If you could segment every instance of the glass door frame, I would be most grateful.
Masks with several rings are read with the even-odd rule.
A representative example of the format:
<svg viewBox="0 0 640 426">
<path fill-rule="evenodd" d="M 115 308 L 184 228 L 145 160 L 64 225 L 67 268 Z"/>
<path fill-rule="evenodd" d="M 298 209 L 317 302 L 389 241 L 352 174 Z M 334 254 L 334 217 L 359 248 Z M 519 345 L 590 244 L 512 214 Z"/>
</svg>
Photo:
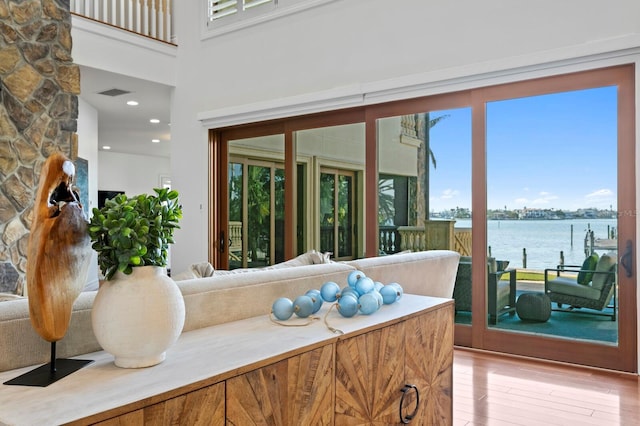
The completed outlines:
<svg viewBox="0 0 640 426">
<path fill-rule="evenodd" d="M 635 67 L 632 64 L 542 78 L 476 89 L 472 98 L 473 178 L 472 196 L 473 211 L 472 226 L 473 232 L 472 253 L 486 253 L 487 243 L 487 223 L 486 124 L 485 119 L 487 102 L 607 86 L 618 86 L 618 136 L 617 151 L 618 167 L 617 208 L 619 213 L 618 224 L 619 235 L 630 240 L 635 254 L 636 215 L 620 214 L 626 212 L 634 212 L 636 204 L 635 181 Z M 472 333 L 464 338 L 473 347 L 566 362 L 574 362 L 606 368 L 633 372 L 637 371 L 637 299 L 636 276 L 627 277 L 621 267 L 618 276 L 619 305 L 617 346 L 588 342 L 516 333 L 506 333 L 486 327 L 486 316 L 472 316 Z M 472 274 L 474 282 L 472 312 L 486 312 L 486 291 L 474 283 L 487 280 L 483 263 L 473 261 Z M 625 247 L 619 246 L 619 254 Z"/>
<path fill-rule="evenodd" d="M 357 182 L 357 172 L 352 170 L 340 169 L 334 167 L 320 166 L 320 181 L 323 174 L 330 175 L 334 177 L 333 207 L 334 211 L 333 216 L 335 223 L 333 227 L 333 237 L 334 241 L 332 258 L 335 260 L 350 260 L 354 259 L 357 252 Z M 339 239 L 339 230 L 340 224 L 337 218 L 339 214 L 340 200 L 340 184 L 339 177 L 349 177 L 351 180 L 349 199 L 349 229 L 351 243 L 350 248 L 351 255 L 347 256 L 340 256 L 339 249 L 340 244 Z M 322 234 L 322 227 L 319 232 Z"/>
<path fill-rule="evenodd" d="M 636 236 L 635 109 L 635 65 L 627 64 L 467 90 L 284 119 L 210 131 L 211 150 L 210 221 L 210 259 L 215 266 L 224 268 L 220 253 L 227 220 L 224 201 L 227 197 L 227 141 L 244 137 L 283 133 L 285 137 L 285 176 L 295 176 L 296 158 L 294 139 L 295 131 L 318 127 L 365 122 L 364 224 L 365 228 L 365 253 L 367 257 L 378 256 L 378 190 L 377 119 L 402 115 L 459 108 L 472 108 L 472 254 L 474 259 L 486 259 L 487 237 L 486 211 L 487 207 L 486 141 L 485 104 L 490 101 L 612 85 L 618 85 L 618 187 L 619 235 L 628 237 L 635 252 L 631 262 L 635 263 Z M 472 265 L 473 288 L 472 325 L 455 324 L 455 344 L 474 348 L 636 373 L 638 367 L 637 348 L 637 299 L 636 276 L 628 277 L 623 273 L 619 273 L 619 342 L 617 346 L 549 337 L 541 337 L 487 328 L 486 278 L 485 261 L 474 261 Z M 296 244 L 296 220 L 295 179 L 285 179 L 285 260 L 294 257 Z"/>
<path fill-rule="evenodd" d="M 270 235 L 269 239 L 268 256 L 269 259 L 276 259 L 276 246 L 277 242 L 276 223 L 277 219 L 276 202 L 276 181 L 275 177 L 277 170 L 281 170 L 285 167 L 282 162 L 278 160 L 262 159 L 255 159 L 232 153 L 229 157 L 229 163 L 241 164 L 243 173 L 242 194 L 242 213 L 241 217 L 242 227 L 242 261 L 241 268 L 248 268 L 249 245 L 248 216 L 248 180 L 250 175 L 247 170 L 251 167 L 261 167 L 270 169 L 270 193 L 269 202 L 270 206 L 269 231 Z M 228 246 L 232 245 L 230 239 L 228 238 Z"/>
</svg>

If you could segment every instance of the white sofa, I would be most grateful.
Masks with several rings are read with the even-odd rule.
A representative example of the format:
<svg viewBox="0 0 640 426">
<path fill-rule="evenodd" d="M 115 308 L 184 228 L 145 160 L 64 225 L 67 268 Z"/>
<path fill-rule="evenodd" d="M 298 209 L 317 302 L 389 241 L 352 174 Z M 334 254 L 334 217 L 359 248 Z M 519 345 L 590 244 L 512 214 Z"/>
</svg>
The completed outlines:
<svg viewBox="0 0 640 426">
<path fill-rule="evenodd" d="M 343 262 L 334 262 L 297 266 L 301 263 L 296 259 L 279 265 L 251 271 L 231 273 L 224 271 L 215 271 L 211 276 L 177 281 L 184 297 L 186 309 L 185 331 L 256 316 L 269 314 L 272 303 L 278 297 L 294 298 L 310 289 L 319 288 L 324 282 L 334 281 L 344 287 L 348 274 L 357 268 L 373 279 L 383 283 L 396 282 L 402 285 L 405 292 L 436 297 L 451 298 L 460 254 L 452 251 L 434 250 L 421 252 L 407 253 Z M 49 362 L 50 344 L 39 337 L 31 327 L 27 299 L 0 302 L 0 371 Z M 56 346 L 58 356 L 64 358 L 97 351 L 101 349 L 94 336 L 91 324 L 91 307 L 96 291 L 89 291 L 81 294 L 74 305 L 70 326 L 65 336 Z"/>
</svg>

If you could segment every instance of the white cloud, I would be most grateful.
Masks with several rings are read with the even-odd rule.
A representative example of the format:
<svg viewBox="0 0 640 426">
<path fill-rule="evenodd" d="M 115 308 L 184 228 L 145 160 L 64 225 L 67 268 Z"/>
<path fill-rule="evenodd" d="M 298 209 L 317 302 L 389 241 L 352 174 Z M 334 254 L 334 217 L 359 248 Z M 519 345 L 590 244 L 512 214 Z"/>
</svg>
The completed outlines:
<svg viewBox="0 0 640 426">
<path fill-rule="evenodd" d="M 539 197 L 533 200 L 532 203 L 534 205 L 547 205 L 558 198 L 558 197 L 547 192 L 541 192 Z"/>
<path fill-rule="evenodd" d="M 605 188 L 594 191 L 584 196 L 584 202 L 588 205 L 585 207 L 608 208 L 616 205 L 617 201 L 616 194 L 612 190 Z"/>
<path fill-rule="evenodd" d="M 585 194 L 585 198 L 590 199 L 597 199 L 610 198 L 615 197 L 614 192 L 609 189 L 604 188 L 606 189 L 599 189 L 590 193 L 586 195 Z"/>
<path fill-rule="evenodd" d="M 536 198 L 519 197 L 514 200 L 516 206 L 520 208 L 525 206 L 529 207 L 536 206 L 543 206 L 550 205 L 553 201 L 558 199 L 558 196 L 552 194 L 551 192 L 541 191 Z"/>
<path fill-rule="evenodd" d="M 459 191 L 458 190 L 450 189 L 445 189 L 442 193 L 440 197 L 440 199 L 450 199 L 455 197 L 459 195 Z"/>
</svg>

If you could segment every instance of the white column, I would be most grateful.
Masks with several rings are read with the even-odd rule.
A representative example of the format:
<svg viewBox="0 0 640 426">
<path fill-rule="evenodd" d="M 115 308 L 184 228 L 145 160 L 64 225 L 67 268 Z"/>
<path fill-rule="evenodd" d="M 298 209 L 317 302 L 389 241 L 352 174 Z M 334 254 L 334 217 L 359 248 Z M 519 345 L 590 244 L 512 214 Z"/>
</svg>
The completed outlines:
<svg viewBox="0 0 640 426">
<path fill-rule="evenodd" d="M 150 36 L 153 37 L 157 38 L 157 10 L 155 1 L 152 0 L 151 3 L 150 8 L 151 20 L 150 27 L 151 25 L 150 32 Z"/>
<path fill-rule="evenodd" d="M 165 41 L 170 42 L 172 42 L 172 1 L 170 0 L 166 0 L 166 12 L 165 16 L 166 22 L 166 28 Z"/>
<path fill-rule="evenodd" d="M 143 0 L 135 0 L 135 26 L 134 30 L 139 33 L 142 33 L 142 22 L 141 5 L 141 1 Z"/>
<path fill-rule="evenodd" d="M 150 35 L 149 30 L 149 13 L 150 3 L 154 0 L 143 0 L 144 2 L 142 10 L 143 10 L 142 23 L 142 33 L 147 36 Z"/>
<path fill-rule="evenodd" d="M 126 28 L 126 17 L 125 13 L 126 9 L 125 5 L 127 0 L 118 0 L 118 6 L 119 12 L 118 17 L 118 21 L 116 25 L 121 27 L 122 28 Z"/>
</svg>

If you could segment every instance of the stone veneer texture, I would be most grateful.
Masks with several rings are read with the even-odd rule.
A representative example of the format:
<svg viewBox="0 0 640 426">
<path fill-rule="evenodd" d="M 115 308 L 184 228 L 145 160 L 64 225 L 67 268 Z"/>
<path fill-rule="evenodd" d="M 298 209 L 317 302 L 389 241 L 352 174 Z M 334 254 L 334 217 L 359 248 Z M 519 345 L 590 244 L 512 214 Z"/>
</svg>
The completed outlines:
<svg viewBox="0 0 640 426">
<path fill-rule="evenodd" d="M 78 95 L 80 91 L 80 69 L 72 61 L 71 16 L 69 10 L 69 0 L 0 0 L 0 292 L 22 294 L 26 291 L 25 279 L 27 246 L 39 173 L 45 159 L 54 151 L 60 151 L 74 160 L 77 156 L 77 139 Z"/>
</svg>

